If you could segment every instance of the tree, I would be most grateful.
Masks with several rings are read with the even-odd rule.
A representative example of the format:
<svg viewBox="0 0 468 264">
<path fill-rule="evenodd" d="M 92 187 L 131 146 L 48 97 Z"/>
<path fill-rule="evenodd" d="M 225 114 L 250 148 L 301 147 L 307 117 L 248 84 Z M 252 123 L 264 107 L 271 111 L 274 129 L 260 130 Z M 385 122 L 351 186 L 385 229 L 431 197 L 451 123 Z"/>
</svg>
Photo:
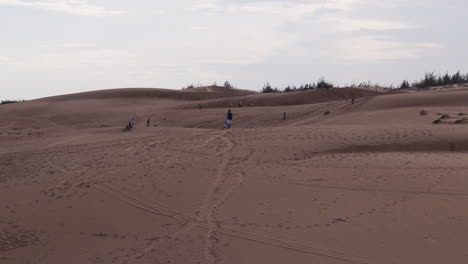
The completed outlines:
<svg viewBox="0 0 468 264">
<path fill-rule="evenodd" d="M 460 72 L 458 71 L 457 73 L 453 74 L 452 78 L 451 82 L 452 80 L 451 84 L 455 84 L 462 83 L 463 79 Z"/>
<path fill-rule="evenodd" d="M 223 86 L 227 88 L 234 88 L 234 86 L 233 86 L 227 81 L 226 80 Z"/>
<path fill-rule="evenodd" d="M 188 85 L 187 86 L 182 88 L 182 90 L 191 89 L 195 88 L 196 87 L 192 84 Z"/>
<path fill-rule="evenodd" d="M 2 100 L 0 103 L 2 105 L 7 104 L 11 104 L 15 103 L 24 102 L 24 100 Z"/>
<path fill-rule="evenodd" d="M 275 93 L 279 92 L 278 88 L 272 88 L 272 86 L 268 83 L 266 83 L 263 87 L 261 91 L 263 93 Z"/>
<path fill-rule="evenodd" d="M 410 85 L 408 81 L 406 80 L 404 80 L 400 86 L 400 89 L 406 89 L 410 88 Z"/>
<path fill-rule="evenodd" d="M 327 82 L 324 78 L 322 78 L 318 81 L 317 86 L 317 88 L 315 89 L 320 90 L 329 89 L 334 87 L 332 83 Z"/>
<path fill-rule="evenodd" d="M 447 73 L 442 77 L 442 81 L 441 85 L 446 84 L 448 84 L 452 82 L 452 80 L 451 76 Z"/>
<path fill-rule="evenodd" d="M 284 92 L 293 92 L 293 89 L 288 85 L 284 90 Z"/>
</svg>

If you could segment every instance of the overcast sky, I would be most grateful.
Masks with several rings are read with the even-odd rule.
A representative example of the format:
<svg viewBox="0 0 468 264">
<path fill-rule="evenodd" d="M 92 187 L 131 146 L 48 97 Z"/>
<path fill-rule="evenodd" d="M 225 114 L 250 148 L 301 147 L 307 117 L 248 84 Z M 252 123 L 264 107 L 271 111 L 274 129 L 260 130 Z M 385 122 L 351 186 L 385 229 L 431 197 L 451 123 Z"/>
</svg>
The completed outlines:
<svg viewBox="0 0 468 264">
<path fill-rule="evenodd" d="M 170 0 L 0 0 L 0 99 L 29 99 L 59 94 L 101 89 L 128 87 L 153 87 L 178 89 L 190 83 L 222 84 L 226 79 L 239 88 L 259 90 L 266 81 L 277 87 L 314 82 L 321 76 L 340 85 L 369 80 L 387 85 L 400 83 L 403 79 L 416 80 L 429 70 L 442 73 L 460 70 L 468 73 L 468 0 L 287 0 Z"/>
</svg>

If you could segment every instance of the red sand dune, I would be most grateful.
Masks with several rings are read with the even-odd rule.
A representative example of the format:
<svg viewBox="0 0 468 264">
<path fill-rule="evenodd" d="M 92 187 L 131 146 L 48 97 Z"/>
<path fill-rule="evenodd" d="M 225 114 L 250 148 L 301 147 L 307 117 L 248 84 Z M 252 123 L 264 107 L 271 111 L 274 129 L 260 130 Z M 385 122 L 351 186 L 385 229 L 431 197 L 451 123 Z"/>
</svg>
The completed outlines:
<svg viewBox="0 0 468 264">
<path fill-rule="evenodd" d="M 468 90 L 462 87 L 437 91 L 388 94 L 356 89 L 338 89 L 270 95 L 215 87 L 202 87 L 187 91 L 156 89 L 115 89 L 52 97 L 0 107 L 0 263 L 265 263 L 435 263 L 465 264 L 467 259 L 468 214 L 465 210 L 468 196 L 468 133 Z M 228 107 L 234 112 L 233 129 L 221 129 Z M 123 128 L 132 117 L 138 119 L 136 128 L 128 131 Z M 280 119 L 282 112 L 287 112 L 287 120 Z M 146 127 L 146 119 L 150 117 L 150 127 Z M 244 107 L 236 107 L 241 100 Z"/>
<path fill-rule="evenodd" d="M 137 88 L 115 89 L 102 90 L 78 93 L 74 94 L 56 96 L 39 99 L 39 101 L 45 101 L 49 102 L 77 100 L 94 99 L 159 99 L 182 100 L 203 100 L 220 98 L 255 94 L 256 92 L 252 91 L 229 88 L 214 86 L 210 86 L 206 87 L 201 87 L 183 90 L 147 88 Z"/>
<path fill-rule="evenodd" d="M 369 97 L 372 96 L 381 95 L 382 93 L 361 89 L 349 88 L 338 88 L 319 91 L 312 90 L 300 92 L 279 93 L 263 94 L 253 94 L 248 96 L 234 97 L 229 97 L 221 99 L 209 100 L 202 103 L 203 107 L 236 107 L 240 104 L 243 106 L 284 106 L 301 105 L 343 100 L 355 98 Z M 185 105 L 184 108 L 198 108 L 199 102 Z"/>
</svg>

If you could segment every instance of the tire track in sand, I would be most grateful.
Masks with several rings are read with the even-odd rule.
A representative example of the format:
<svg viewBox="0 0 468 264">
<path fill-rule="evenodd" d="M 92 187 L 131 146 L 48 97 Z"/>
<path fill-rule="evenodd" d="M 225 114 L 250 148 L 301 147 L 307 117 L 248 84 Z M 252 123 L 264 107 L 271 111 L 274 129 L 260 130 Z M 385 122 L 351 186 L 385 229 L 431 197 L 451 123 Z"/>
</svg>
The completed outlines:
<svg viewBox="0 0 468 264">
<path fill-rule="evenodd" d="M 215 248 L 220 235 L 228 236 L 263 244 L 329 258 L 341 260 L 353 263 L 374 263 L 377 261 L 368 257 L 346 253 L 305 243 L 282 239 L 267 235 L 228 227 L 217 222 L 216 215 L 218 209 L 232 194 L 245 178 L 245 173 L 241 170 L 235 171 L 238 165 L 234 165 L 237 160 L 233 158 L 232 150 L 236 147 L 227 130 L 220 135 L 216 135 L 209 139 L 208 142 L 219 136 L 224 143 L 224 149 L 218 154 L 222 156 L 222 160 L 218 166 L 213 183 L 211 184 L 196 216 L 192 216 L 159 204 L 150 204 L 131 194 L 125 193 L 113 187 L 106 184 L 94 184 L 96 188 L 128 204 L 145 211 L 163 216 L 172 218 L 184 225 L 175 233 L 171 235 L 173 239 L 196 228 L 206 231 L 204 251 L 204 263 L 216 263 L 220 261 L 219 257 L 216 255 Z M 158 246 L 153 244 L 141 250 L 132 256 L 127 256 L 127 258 L 123 263 L 128 263 L 132 257 L 140 259 L 149 254 L 153 254 L 158 247 L 164 250 L 158 242 Z M 166 254 L 168 263 L 172 263 L 176 260 Z M 240 160 L 246 162 L 252 154 L 252 152 L 247 158 Z"/>
<path fill-rule="evenodd" d="M 306 243 L 277 238 L 271 236 L 228 227 L 220 225 L 210 226 L 205 223 L 187 214 L 159 204 L 150 204 L 131 194 L 126 193 L 111 186 L 106 184 L 93 184 L 95 188 L 127 204 L 147 212 L 172 218 L 183 223 L 189 223 L 194 227 L 207 231 L 211 230 L 220 234 L 258 243 L 315 255 L 333 259 L 345 261 L 351 263 L 369 264 L 384 263 L 366 256 L 347 253 Z M 147 254 L 135 255 L 139 259 Z M 128 259 L 121 263 L 130 263 Z M 168 260 L 168 263 L 174 263 L 174 260 Z M 151 249 L 148 253 L 153 253 Z"/>
<path fill-rule="evenodd" d="M 201 154 L 193 152 L 197 149 L 205 147 L 218 138 L 223 141 L 224 149 L 217 154 L 222 156 L 222 160 L 218 165 L 214 179 L 209 187 L 204 199 L 196 213 L 196 218 L 191 217 L 175 218 L 185 224 L 178 231 L 171 235 L 172 239 L 176 239 L 182 235 L 189 232 L 195 228 L 199 222 L 207 223 L 209 226 L 216 225 L 216 220 L 214 214 L 219 206 L 219 202 L 216 197 L 227 177 L 225 171 L 228 165 L 230 158 L 230 153 L 234 146 L 229 137 L 225 137 L 228 132 L 227 130 L 222 133 L 213 135 L 201 143 L 183 151 L 184 152 L 199 155 Z M 214 255 L 215 229 L 203 228 L 209 232 L 205 236 L 205 247 L 204 251 L 205 263 L 216 263 L 216 258 Z M 133 256 L 139 259 L 153 252 L 156 248 L 160 248 L 157 245 L 151 244 L 138 252 Z M 116 192 L 111 192 L 110 195 L 124 202 L 129 203 L 128 199 L 119 195 L 111 194 Z M 95 185 L 99 190 L 107 192 L 105 189 L 113 188 L 107 185 L 107 188 L 103 188 L 104 186 Z M 161 214 L 165 216 L 171 216 L 165 213 Z M 142 209 L 145 209 L 140 206 L 135 206 Z M 147 162 L 151 163 L 152 159 Z M 151 212 L 155 213 L 152 209 Z"/>
</svg>

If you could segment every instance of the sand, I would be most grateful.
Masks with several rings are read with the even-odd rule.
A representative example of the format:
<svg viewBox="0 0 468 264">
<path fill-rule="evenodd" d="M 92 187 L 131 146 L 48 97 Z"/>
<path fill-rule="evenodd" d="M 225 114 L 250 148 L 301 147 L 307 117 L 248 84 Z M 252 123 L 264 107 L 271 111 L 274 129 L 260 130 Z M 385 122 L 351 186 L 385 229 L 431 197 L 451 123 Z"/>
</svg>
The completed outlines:
<svg viewBox="0 0 468 264">
<path fill-rule="evenodd" d="M 468 198 L 468 124 L 461 113 L 468 113 L 468 91 L 465 87 L 400 94 L 387 94 L 355 89 L 268 95 L 216 87 L 187 91 L 170 91 L 159 89 L 123 89 L 68 95 L 0 106 L 0 263 L 209 263 L 370 263 L 467 263 L 468 215 L 466 208 Z M 234 112 L 233 129 L 221 129 L 228 107 Z M 133 117 L 137 119 L 137 128 L 127 132 L 123 127 Z M 245 106 L 254 101 L 253 107 L 235 107 L 240 100 Z M 289 113 L 287 120 L 280 120 L 283 112 Z M 148 116 L 152 126 L 145 126 Z"/>
</svg>

